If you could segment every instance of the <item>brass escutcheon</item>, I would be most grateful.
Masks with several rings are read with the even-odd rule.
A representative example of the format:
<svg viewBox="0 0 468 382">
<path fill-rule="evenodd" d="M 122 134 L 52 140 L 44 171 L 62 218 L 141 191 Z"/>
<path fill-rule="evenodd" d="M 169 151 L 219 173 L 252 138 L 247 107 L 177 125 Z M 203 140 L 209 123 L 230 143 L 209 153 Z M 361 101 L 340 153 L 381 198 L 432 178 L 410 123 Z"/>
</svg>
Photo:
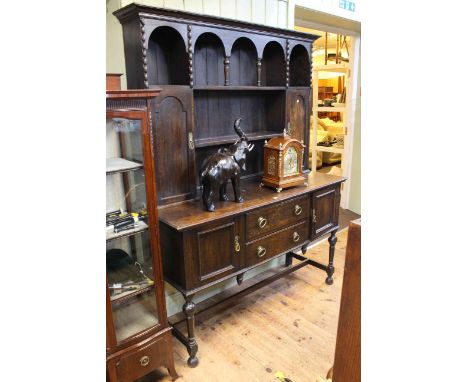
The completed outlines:
<svg viewBox="0 0 468 382">
<path fill-rule="evenodd" d="M 148 365 L 149 363 L 149 358 L 148 356 L 144 356 L 140 358 L 140 363 L 142 367 L 143 365 L 143 367 Z"/>
<path fill-rule="evenodd" d="M 193 133 L 191 132 L 189 132 L 188 135 L 188 145 L 190 150 L 194 150 L 195 146 L 193 137 Z"/>
</svg>

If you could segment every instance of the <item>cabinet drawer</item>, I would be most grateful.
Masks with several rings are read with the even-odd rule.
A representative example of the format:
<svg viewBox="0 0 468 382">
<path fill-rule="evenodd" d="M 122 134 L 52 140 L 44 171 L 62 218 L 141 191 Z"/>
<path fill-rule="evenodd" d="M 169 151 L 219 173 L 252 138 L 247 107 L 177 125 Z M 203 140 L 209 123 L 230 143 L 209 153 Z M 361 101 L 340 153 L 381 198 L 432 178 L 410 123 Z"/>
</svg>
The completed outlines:
<svg viewBox="0 0 468 382">
<path fill-rule="evenodd" d="M 308 220 L 306 220 L 289 228 L 276 232 L 249 243 L 246 246 L 246 266 L 251 266 L 282 253 L 299 246 L 308 241 Z"/>
<path fill-rule="evenodd" d="M 159 335 L 153 340 L 152 340 L 133 351 L 129 352 L 121 357 L 116 363 L 116 368 L 118 377 L 118 381 L 132 381 L 149 373 L 159 367 L 167 364 L 166 357 L 167 359 L 166 353 L 172 351 L 171 342 L 171 332 L 168 330 L 165 334 Z"/>
<path fill-rule="evenodd" d="M 300 222 L 308 217 L 309 209 L 308 205 L 309 199 L 307 195 L 284 202 L 275 204 L 266 208 L 262 208 L 247 214 L 246 217 L 246 236 L 248 241 L 253 239 Z"/>
</svg>

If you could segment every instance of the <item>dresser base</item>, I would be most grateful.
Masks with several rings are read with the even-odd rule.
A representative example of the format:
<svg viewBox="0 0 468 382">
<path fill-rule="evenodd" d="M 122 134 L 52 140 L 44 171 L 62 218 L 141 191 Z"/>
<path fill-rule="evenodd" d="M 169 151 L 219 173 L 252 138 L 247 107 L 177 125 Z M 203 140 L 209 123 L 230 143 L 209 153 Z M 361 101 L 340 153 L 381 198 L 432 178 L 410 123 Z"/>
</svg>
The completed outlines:
<svg viewBox="0 0 468 382">
<path fill-rule="evenodd" d="M 195 336 L 195 312 L 199 314 L 207 312 L 216 307 L 221 309 L 230 302 L 241 298 L 279 279 L 308 265 L 313 266 L 326 272 L 327 274 L 326 282 L 329 286 L 333 284 L 334 263 L 334 256 L 335 246 L 337 241 L 336 234 L 338 227 L 330 232 L 329 243 L 329 264 L 325 265 L 294 252 L 286 252 L 285 268 L 273 275 L 245 287 L 237 293 L 232 294 L 225 298 L 209 305 L 205 304 L 198 309 L 192 300 L 195 295 L 193 292 L 188 293 L 177 285 L 172 285 L 182 293 L 186 301 L 183 307 L 184 318 L 180 315 L 176 315 L 170 318 L 170 323 L 173 327 L 173 334 L 187 349 L 189 356 L 187 362 L 188 366 L 193 368 L 199 365 L 199 361 L 196 355 L 198 351 L 198 346 Z M 187 337 L 175 326 L 185 321 L 187 328 Z M 242 283 L 243 273 L 236 276 L 239 285 Z M 300 248 L 304 255 L 307 250 L 308 242 Z M 293 258 L 300 261 L 296 264 L 292 265 Z"/>
</svg>

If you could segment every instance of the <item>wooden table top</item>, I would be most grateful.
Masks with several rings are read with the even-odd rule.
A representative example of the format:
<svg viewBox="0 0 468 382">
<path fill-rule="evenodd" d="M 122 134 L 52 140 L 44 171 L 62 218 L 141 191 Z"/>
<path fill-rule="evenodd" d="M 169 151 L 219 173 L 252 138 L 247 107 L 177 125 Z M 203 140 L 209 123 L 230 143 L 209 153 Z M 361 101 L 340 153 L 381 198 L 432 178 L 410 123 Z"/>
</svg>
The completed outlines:
<svg viewBox="0 0 468 382">
<path fill-rule="evenodd" d="M 260 187 L 260 178 L 241 180 L 241 189 L 244 202 L 240 203 L 233 202 L 234 198 L 232 186 L 228 185 L 228 194 L 231 201 L 223 202 L 218 200 L 218 195 L 215 196 L 215 202 L 216 210 L 213 212 L 206 211 L 204 207 L 201 199 L 193 200 L 177 204 L 166 206 L 162 206 L 158 208 L 159 220 L 174 228 L 179 231 L 184 231 L 206 223 L 232 216 L 238 215 L 254 209 L 268 205 L 308 193 L 327 186 L 340 183 L 346 180 L 347 178 L 316 172 L 314 173 L 309 173 L 307 178 L 308 185 L 289 188 L 284 190 L 279 193 L 274 189 L 267 187 Z"/>
</svg>

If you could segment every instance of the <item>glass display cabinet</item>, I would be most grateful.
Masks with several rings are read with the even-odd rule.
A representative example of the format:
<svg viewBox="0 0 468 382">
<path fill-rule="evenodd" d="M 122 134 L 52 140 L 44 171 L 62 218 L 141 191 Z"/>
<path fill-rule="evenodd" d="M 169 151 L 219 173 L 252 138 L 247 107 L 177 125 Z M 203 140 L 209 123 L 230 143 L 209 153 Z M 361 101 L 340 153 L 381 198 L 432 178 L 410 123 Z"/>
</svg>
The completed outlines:
<svg viewBox="0 0 468 382">
<path fill-rule="evenodd" d="M 106 338 L 107 374 L 107 381 L 131 382 L 162 366 L 167 368 L 173 380 L 178 377 L 174 367 L 171 328 L 168 323 L 167 319 L 159 242 L 159 229 L 158 225 L 156 183 L 154 168 L 151 123 L 151 99 L 157 96 L 160 90 L 108 90 L 106 95 L 106 278 L 107 334 Z"/>
</svg>

